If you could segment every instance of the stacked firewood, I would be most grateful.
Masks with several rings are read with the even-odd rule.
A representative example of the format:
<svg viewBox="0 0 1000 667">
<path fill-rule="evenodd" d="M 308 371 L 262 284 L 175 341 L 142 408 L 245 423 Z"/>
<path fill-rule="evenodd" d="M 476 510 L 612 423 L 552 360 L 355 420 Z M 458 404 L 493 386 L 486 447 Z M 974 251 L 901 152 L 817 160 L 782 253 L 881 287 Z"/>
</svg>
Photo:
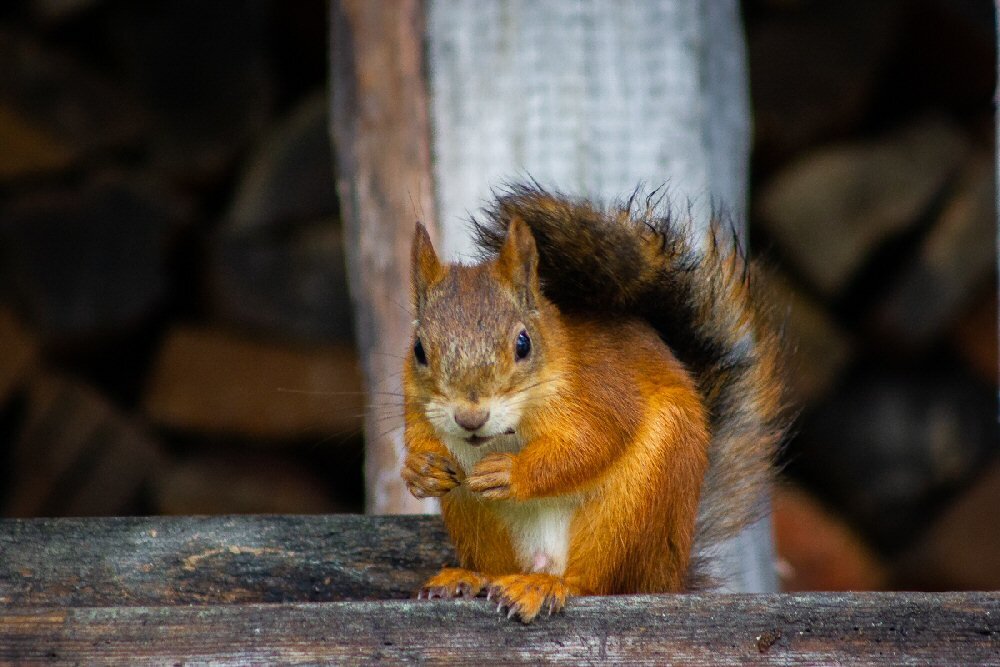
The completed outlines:
<svg viewBox="0 0 1000 667">
<path fill-rule="evenodd" d="M 790 374 L 802 414 L 784 457 L 789 485 L 776 491 L 776 532 L 789 588 L 874 588 L 897 587 L 996 588 L 1000 582 L 988 563 L 1000 558 L 1000 534 L 988 508 L 1000 500 L 1000 462 L 997 457 L 997 274 L 994 127 L 990 98 L 995 76 L 993 9 L 986 2 L 784 3 L 757 2 L 746 5 L 756 138 L 751 242 L 771 258 L 772 283 L 794 352 Z"/>
</svg>

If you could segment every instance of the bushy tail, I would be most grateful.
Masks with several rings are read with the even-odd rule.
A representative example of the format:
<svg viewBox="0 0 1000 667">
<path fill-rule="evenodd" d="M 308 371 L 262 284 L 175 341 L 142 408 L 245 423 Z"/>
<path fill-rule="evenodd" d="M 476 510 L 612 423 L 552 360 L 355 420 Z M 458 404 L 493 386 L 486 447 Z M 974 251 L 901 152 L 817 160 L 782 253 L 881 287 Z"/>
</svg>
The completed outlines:
<svg viewBox="0 0 1000 667">
<path fill-rule="evenodd" d="M 499 251 L 511 219 L 519 216 L 531 227 L 539 253 L 539 268 L 543 292 L 562 310 L 628 315 L 646 320 L 694 374 L 710 413 L 712 437 L 709 454 L 709 467 L 702 489 L 689 585 L 697 588 L 706 584 L 706 563 L 715 547 L 764 515 L 777 450 L 787 424 L 781 375 L 779 339 L 754 295 L 754 267 L 748 262 L 731 231 L 714 221 L 707 239 L 696 239 L 690 225 L 674 221 L 669 207 L 652 198 L 633 196 L 606 209 L 530 185 L 514 185 L 502 190 L 483 218 L 472 223 L 480 246 L 488 257 Z"/>
</svg>

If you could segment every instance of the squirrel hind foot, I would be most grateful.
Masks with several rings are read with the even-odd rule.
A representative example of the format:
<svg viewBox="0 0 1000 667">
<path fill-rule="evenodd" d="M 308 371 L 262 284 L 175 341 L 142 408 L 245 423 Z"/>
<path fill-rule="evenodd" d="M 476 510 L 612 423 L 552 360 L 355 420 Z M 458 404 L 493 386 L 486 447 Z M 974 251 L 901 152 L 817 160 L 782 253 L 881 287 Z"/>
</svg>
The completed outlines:
<svg viewBox="0 0 1000 667">
<path fill-rule="evenodd" d="M 579 593 L 561 577 L 543 573 L 529 573 L 508 575 L 496 578 L 489 587 L 488 598 L 498 602 L 497 611 L 507 610 L 507 619 L 515 618 L 526 624 L 531 623 L 543 610 L 548 616 L 562 611 L 569 596 Z"/>
<path fill-rule="evenodd" d="M 461 568 L 443 568 L 440 572 L 427 581 L 417 594 L 417 599 L 433 599 L 476 598 L 490 583 L 488 578 L 476 572 Z"/>
</svg>

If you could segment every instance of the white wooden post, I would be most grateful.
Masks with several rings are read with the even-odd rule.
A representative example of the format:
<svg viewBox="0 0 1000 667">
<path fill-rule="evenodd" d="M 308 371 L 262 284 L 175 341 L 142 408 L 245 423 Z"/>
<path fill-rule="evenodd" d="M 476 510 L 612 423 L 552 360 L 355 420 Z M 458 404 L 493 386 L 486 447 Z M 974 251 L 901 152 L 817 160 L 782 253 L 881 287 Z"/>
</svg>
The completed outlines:
<svg viewBox="0 0 1000 667">
<path fill-rule="evenodd" d="M 491 187 L 530 175 L 542 184 L 568 192 L 606 200 L 627 195 L 641 182 L 652 188 L 665 183 L 676 200 L 692 199 L 695 218 L 704 225 L 712 203 L 723 202 L 739 223 L 745 218 L 750 126 L 746 57 L 737 1 L 662 0 L 607 2 L 600 0 L 500 0 L 427 0 L 427 39 L 434 184 L 445 255 L 452 259 L 468 259 L 474 254 L 465 221 L 489 196 Z M 776 589 L 769 521 L 754 526 L 723 551 L 727 587 L 743 591 L 767 591 Z"/>
</svg>

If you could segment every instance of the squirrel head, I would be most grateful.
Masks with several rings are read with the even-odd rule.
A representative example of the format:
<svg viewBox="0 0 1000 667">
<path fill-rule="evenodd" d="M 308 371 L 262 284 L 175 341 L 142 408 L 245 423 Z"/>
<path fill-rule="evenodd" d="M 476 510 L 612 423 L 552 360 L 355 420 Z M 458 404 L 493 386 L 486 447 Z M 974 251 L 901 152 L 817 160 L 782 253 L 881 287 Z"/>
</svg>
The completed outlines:
<svg viewBox="0 0 1000 667">
<path fill-rule="evenodd" d="M 474 266 L 440 263 L 425 228 L 418 221 L 412 249 L 412 300 L 416 315 L 412 345 L 405 366 L 408 400 L 416 400 L 439 435 L 446 440 L 462 440 L 475 447 L 495 437 L 516 432 L 523 410 L 532 402 L 544 372 L 558 324 L 542 314 L 553 308 L 540 292 L 538 274 L 538 253 L 529 227 L 518 217 L 509 224 L 507 238 L 496 258 Z"/>
</svg>

